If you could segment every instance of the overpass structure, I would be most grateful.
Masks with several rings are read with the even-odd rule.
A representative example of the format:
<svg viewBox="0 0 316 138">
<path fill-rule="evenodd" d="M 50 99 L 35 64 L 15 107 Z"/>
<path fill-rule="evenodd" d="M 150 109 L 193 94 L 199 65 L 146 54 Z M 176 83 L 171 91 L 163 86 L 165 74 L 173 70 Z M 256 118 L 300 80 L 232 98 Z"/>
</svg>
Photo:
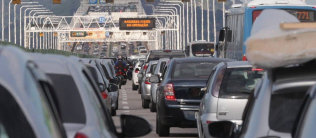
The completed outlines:
<svg viewBox="0 0 316 138">
<path fill-rule="evenodd" d="M 165 32 L 170 32 L 176 35 L 175 45 L 167 47 L 173 49 L 180 49 L 179 15 L 173 15 L 164 14 L 156 15 L 146 15 L 143 8 L 140 0 L 134 0 L 114 1 L 117 3 L 109 4 L 93 4 L 89 3 L 89 0 L 82 0 L 79 8 L 73 16 L 28 16 L 24 17 L 24 46 L 28 48 L 35 48 L 44 49 L 50 47 L 60 50 L 66 50 L 62 45 L 68 44 L 88 42 L 130 42 L 139 41 L 148 42 L 149 49 L 162 49 Z M 155 27 L 151 29 L 136 29 L 124 30 L 120 29 L 120 18 L 137 19 L 154 19 Z M 52 39 L 50 44 L 39 45 L 39 40 L 48 41 L 44 39 Z"/>
</svg>

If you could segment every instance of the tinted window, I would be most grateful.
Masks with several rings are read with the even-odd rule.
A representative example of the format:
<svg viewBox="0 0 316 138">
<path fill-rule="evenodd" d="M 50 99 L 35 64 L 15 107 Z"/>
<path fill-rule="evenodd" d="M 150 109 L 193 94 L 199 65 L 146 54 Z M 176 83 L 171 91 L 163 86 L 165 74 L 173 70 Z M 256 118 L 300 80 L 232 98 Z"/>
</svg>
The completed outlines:
<svg viewBox="0 0 316 138">
<path fill-rule="evenodd" d="M 27 137 L 34 138 L 36 137 L 31 127 L 24 114 L 19 105 L 14 98 L 5 88 L 0 85 L 0 133 L 0 137 L 4 137 L 7 136 L 11 138 L 18 138 Z"/>
<path fill-rule="evenodd" d="M 58 98 L 58 102 L 60 106 L 59 108 L 61 113 L 61 120 L 66 123 L 82 123 L 82 124 L 86 122 L 86 117 L 84 108 L 81 97 L 73 78 L 72 77 L 68 75 L 54 74 L 48 74 L 48 75 L 51 79 L 53 83 L 53 85 L 56 91 L 55 91 Z"/>
<path fill-rule="evenodd" d="M 98 79 L 98 77 L 96 69 L 90 66 L 86 66 L 89 70 L 92 75 L 93 79 L 97 82 L 99 82 Z"/>
<path fill-rule="evenodd" d="M 293 125 L 304 99 L 306 94 L 309 87 L 296 87 L 298 88 L 293 88 L 283 89 L 278 91 L 271 95 L 270 109 L 269 116 L 269 124 L 271 129 L 275 131 L 289 133 L 292 131 Z"/>
<path fill-rule="evenodd" d="M 212 70 L 218 63 L 204 62 L 184 62 L 180 63 L 177 63 L 174 68 L 173 73 L 173 77 L 176 78 L 205 78 L 209 77 L 210 74 Z"/>
<path fill-rule="evenodd" d="M 141 51 L 139 52 L 141 53 L 146 53 L 148 52 L 143 50 Z"/>
<path fill-rule="evenodd" d="M 111 78 L 106 68 L 102 63 L 101 66 L 104 72 L 107 79 L 110 80 Z"/>
<path fill-rule="evenodd" d="M 156 68 L 157 64 L 152 64 L 151 66 L 150 73 L 154 73 L 154 72 Z"/>
<path fill-rule="evenodd" d="M 165 67 L 166 63 L 167 62 L 161 62 L 160 69 L 160 73 L 162 73 Z"/>
<path fill-rule="evenodd" d="M 158 53 L 150 53 L 149 57 L 147 62 L 149 62 L 153 60 L 159 60 L 161 58 L 171 58 L 169 59 L 176 58 L 181 58 L 185 57 L 184 53 L 178 53 L 180 52 L 175 53 L 171 52 L 162 52 Z"/>
<path fill-rule="evenodd" d="M 251 93 L 255 87 L 256 83 L 260 80 L 265 71 L 261 70 L 253 70 L 253 69 L 249 67 L 249 68 L 227 68 L 220 88 L 220 92 L 219 97 L 222 98 L 237 98 L 246 99 Z"/>
</svg>

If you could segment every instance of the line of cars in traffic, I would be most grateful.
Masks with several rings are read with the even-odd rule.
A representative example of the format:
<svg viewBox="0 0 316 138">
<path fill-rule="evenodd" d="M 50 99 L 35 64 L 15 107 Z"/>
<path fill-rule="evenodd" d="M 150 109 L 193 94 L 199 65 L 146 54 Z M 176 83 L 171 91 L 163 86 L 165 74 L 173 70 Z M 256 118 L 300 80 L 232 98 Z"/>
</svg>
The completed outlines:
<svg viewBox="0 0 316 138">
<path fill-rule="evenodd" d="M 74 137 L 75 138 L 87 138 L 102 137 L 106 138 L 115 137 L 137 137 L 149 134 L 152 128 L 148 121 L 140 117 L 129 115 L 121 115 L 121 120 L 122 132 L 118 133 L 111 117 L 112 109 L 117 108 L 118 92 L 117 80 L 112 76 L 107 66 L 112 67 L 112 61 L 100 59 L 82 59 L 75 57 L 67 57 L 59 55 L 25 53 L 20 49 L 13 46 L 7 46 L 5 47 L 0 47 L 0 104 L 0 137 L 25 137 L 58 138 Z"/>
<path fill-rule="evenodd" d="M 315 110 L 314 112 L 316 83 L 315 74 L 316 61 L 313 61 L 303 64 L 266 70 L 254 67 L 248 61 L 237 61 L 230 59 L 206 57 L 186 57 L 182 51 L 170 50 L 154 50 L 149 52 L 145 58 L 141 57 L 136 59 L 134 66 L 132 81 L 132 89 L 137 90 L 141 95 L 143 108 L 149 108 L 151 112 L 156 112 L 156 133 L 160 136 L 166 136 L 170 135 L 170 127 L 177 127 L 186 128 L 197 127 L 199 138 L 220 137 L 230 138 L 279 137 L 293 137 L 297 138 L 306 137 L 314 137 L 313 131 L 316 127 L 314 120 Z"/>
</svg>

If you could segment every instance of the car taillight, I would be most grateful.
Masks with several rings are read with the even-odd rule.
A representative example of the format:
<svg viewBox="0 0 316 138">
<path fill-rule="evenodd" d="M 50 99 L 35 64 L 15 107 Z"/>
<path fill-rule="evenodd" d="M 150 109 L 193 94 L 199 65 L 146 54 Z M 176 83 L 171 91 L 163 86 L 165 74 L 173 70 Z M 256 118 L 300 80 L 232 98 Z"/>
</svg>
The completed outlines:
<svg viewBox="0 0 316 138">
<path fill-rule="evenodd" d="M 146 78 L 145 83 L 146 84 L 152 84 L 149 82 L 149 78 Z"/>
<path fill-rule="evenodd" d="M 212 121 L 206 121 L 207 125 L 208 124 L 212 123 Z"/>
<path fill-rule="evenodd" d="M 127 69 L 124 69 L 124 71 L 127 71 Z"/>
<path fill-rule="evenodd" d="M 138 73 L 139 71 L 140 70 L 135 70 L 135 73 Z"/>
<path fill-rule="evenodd" d="M 74 137 L 75 138 L 89 138 L 84 134 L 79 132 L 78 131 Z"/>
<path fill-rule="evenodd" d="M 164 88 L 164 95 L 166 100 L 176 101 L 174 100 L 176 100 L 174 90 L 173 84 L 171 83 L 167 84 L 166 85 Z"/>
<path fill-rule="evenodd" d="M 102 92 L 101 91 L 102 98 L 105 99 L 109 96 L 108 95 L 106 92 L 106 90 Z"/>
<path fill-rule="evenodd" d="M 263 71 L 265 70 L 261 69 L 255 68 L 257 69 L 252 69 L 252 71 Z"/>
<path fill-rule="evenodd" d="M 145 65 L 143 69 L 144 70 L 146 70 L 148 66 L 149 65 Z"/>
<path fill-rule="evenodd" d="M 247 61 L 246 55 L 244 54 L 242 58 L 242 61 Z"/>
</svg>

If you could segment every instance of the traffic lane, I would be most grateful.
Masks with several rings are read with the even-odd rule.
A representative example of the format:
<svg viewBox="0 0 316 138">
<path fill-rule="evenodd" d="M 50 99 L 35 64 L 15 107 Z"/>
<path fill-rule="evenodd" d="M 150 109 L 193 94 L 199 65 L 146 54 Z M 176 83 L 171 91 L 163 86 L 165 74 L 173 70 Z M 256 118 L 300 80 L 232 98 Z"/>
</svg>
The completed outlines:
<svg viewBox="0 0 316 138">
<path fill-rule="evenodd" d="M 117 115 L 113 117 L 114 122 L 118 132 L 121 132 L 119 116 L 121 114 L 127 114 L 139 116 L 144 118 L 148 120 L 151 124 L 153 128 L 152 132 L 144 137 L 145 138 L 159 138 L 159 137 L 156 133 L 156 113 L 153 113 L 148 110 L 150 109 L 143 109 L 141 105 L 141 98 L 140 93 L 139 95 L 137 91 L 132 91 L 132 82 L 128 80 L 127 84 L 121 88 L 119 95 L 119 107 L 117 111 Z M 183 137 L 188 138 L 196 138 L 198 137 L 197 130 L 196 128 L 180 128 L 172 127 L 170 130 L 170 136 L 168 137 L 174 137 L 179 138 Z"/>
</svg>

